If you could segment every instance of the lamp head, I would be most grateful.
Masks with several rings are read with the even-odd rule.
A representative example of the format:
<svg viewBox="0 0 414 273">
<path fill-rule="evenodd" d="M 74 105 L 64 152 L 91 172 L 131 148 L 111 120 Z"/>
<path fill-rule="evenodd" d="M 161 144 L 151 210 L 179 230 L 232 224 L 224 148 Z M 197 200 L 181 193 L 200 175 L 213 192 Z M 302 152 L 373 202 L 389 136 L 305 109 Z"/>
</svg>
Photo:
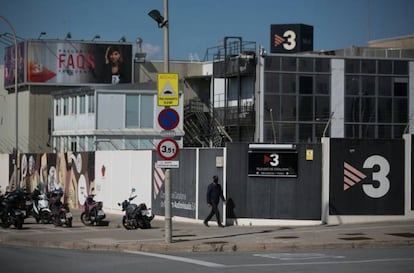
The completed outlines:
<svg viewBox="0 0 414 273">
<path fill-rule="evenodd" d="M 158 10 L 154 9 L 147 14 L 151 17 L 151 18 L 157 22 L 159 28 L 161 28 L 166 25 L 167 21 L 165 19 L 160 13 Z"/>
</svg>

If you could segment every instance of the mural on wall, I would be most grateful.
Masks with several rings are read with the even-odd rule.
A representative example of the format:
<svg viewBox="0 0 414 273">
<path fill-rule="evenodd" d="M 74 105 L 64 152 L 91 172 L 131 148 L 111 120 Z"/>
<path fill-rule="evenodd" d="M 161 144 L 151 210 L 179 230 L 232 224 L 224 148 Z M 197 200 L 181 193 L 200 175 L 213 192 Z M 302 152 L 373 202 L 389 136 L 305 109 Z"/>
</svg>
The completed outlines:
<svg viewBox="0 0 414 273">
<path fill-rule="evenodd" d="M 68 203 L 71 208 L 81 208 L 87 196 L 93 189 L 95 185 L 95 177 L 94 173 L 95 165 L 95 152 L 85 152 L 77 153 L 69 152 L 55 154 L 51 153 L 35 154 L 20 154 L 20 162 L 19 183 L 15 186 L 14 179 L 14 164 L 12 155 L 9 158 L 9 167 L 10 171 L 9 184 L 9 190 L 13 190 L 18 187 L 24 189 L 28 192 L 32 192 L 37 187 L 43 193 L 52 191 L 60 188 L 64 191 L 63 202 Z"/>
</svg>

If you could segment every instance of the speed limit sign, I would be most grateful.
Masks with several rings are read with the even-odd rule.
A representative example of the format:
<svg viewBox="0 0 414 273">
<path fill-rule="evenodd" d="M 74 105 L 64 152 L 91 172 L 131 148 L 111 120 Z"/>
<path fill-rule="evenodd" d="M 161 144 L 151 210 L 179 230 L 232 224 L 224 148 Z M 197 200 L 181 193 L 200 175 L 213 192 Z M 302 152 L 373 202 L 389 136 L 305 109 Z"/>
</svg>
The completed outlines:
<svg viewBox="0 0 414 273">
<path fill-rule="evenodd" d="M 170 138 L 165 138 L 160 141 L 157 147 L 157 151 L 159 156 L 165 160 L 169 160 L 173 159 L 177 156 L 179 149 L 177 142 L 174 139 Z"/>
</svg>

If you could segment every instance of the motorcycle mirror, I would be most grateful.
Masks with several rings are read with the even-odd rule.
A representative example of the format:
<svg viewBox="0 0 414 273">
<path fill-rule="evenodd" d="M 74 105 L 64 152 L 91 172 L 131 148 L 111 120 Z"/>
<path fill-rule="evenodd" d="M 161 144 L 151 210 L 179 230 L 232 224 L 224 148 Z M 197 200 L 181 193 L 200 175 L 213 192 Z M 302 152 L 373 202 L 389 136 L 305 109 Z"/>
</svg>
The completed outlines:
<svg viewBox="0 0 414 273">
<path fill-rule="evenodd" d="M 117 205 L 118 203 L 118 206 L 122 206 L 121 205 L 118 201 Z"/>
<path fill-rule="evenodd" d="M 135 188 L 132 188 L 131 192 L 133 193 L 137 190 Z"/>
</svg>

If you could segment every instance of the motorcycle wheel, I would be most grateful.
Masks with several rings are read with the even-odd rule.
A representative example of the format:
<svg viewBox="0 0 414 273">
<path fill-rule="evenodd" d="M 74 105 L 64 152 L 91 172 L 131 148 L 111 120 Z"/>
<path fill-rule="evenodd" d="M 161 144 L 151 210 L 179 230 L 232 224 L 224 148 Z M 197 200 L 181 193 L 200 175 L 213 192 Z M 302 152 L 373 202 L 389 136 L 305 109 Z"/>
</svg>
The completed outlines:
<svg viewBox="0 0 414 273">
<path fill-rule="evenodd" d="M 42 224 L 48 224 L 50 223 L 51 215 L 49 211 L 42 211 L 40 216 L 40 220 Z M 37 221 L 37 218 L 36 219 Z"/>
<path fill-rule="evenodd" d="M 24 219 L 20 217 L 16 217 L 14 220 L 14 223 L 13 223 L 16 229 L 22 229 L 23 227 L 23 225 Z"/>
<path fill-rule="evenodd" d="M 62 226 L 61 219 L 62 216 L 60 212 L 58 213 L 53 215 L 53 224 L 56 226 L 54 227 L 61 226 Z"/>
<path fill-rule="evenodd" d="M 72 227 L 72 218 L 68 218 L 66 222 L 66 226 L 68 227 Z"/>
<path fill-rule="evenodd" d="M 82 212 L 80 217 L 81 219 L 81 221 L 84 225 L 89 226 L 93 224 L 93 223 L 90 218 L 88 220 L 87 214 L 84 212 Z"/>
<path fill-rule="evenodd" d="M 127 217 L 125 216 L 123 216 L 122 220 L 122 224 L 125 229 L 130 230 L 132 229 L 128 223 L 127 221 Z"/>
<path fill-rule="evenodd" d="M 10 217 L 8 216 L 4 217 L 2 217 L 2 222 L 1 224 L 2 228 L 9 228 L 11 225 Z"/>
</svg>

